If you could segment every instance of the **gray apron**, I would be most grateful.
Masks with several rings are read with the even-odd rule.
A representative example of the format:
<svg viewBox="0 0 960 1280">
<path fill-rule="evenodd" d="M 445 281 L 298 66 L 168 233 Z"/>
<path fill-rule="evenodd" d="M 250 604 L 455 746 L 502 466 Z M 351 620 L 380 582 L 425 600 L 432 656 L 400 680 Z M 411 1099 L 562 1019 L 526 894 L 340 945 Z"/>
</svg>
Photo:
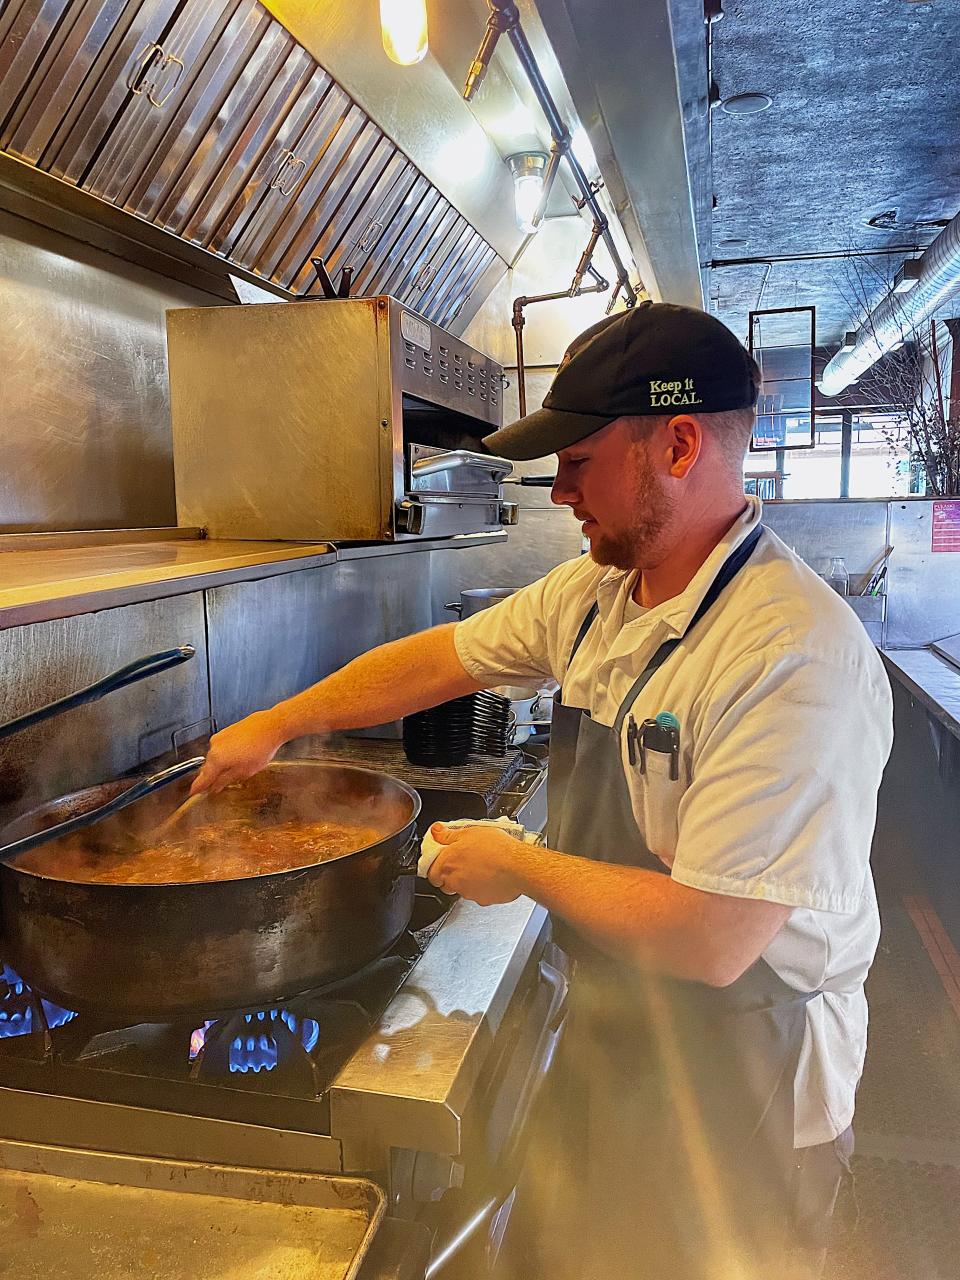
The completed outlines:
<svg viewBox="0 0 960 1280">
<path fill-rule="evenodd" d="M 725 1275 L 729 1251 L 784 1260 L 784 1246 L 794 1241 L 791 1207 L 795 1167 L 793 1084 L 805 1026 L 805 1004 L 816 995 L 789 988 L 761 958 L 727 989 L 647 974 L 601 954 L 559 921 L 559 940 L 578 960 L 569 1018 L 527 1188 L 540 1203 L 533 1262 L 528 1256 L 527 1277 L 623 1280 Z M 588 858 L 668 873 L 646 846 L 633 814 L 621 753 L 621 728 L 643 686 L 681 643 L 682 637 L 664 642 L 625 698 L 612 728 L 594 722 L 587 710 L 566 705 L 560 690 L 554 704 L 550 748 L 548 847 Z M 759 527 L 727 559 L 687 629 L 709 624 L 708 612 L 754 551 L 762 531 Z M 596 604 L 585 619 L 571 651 L 571 662 L 597 616 Z"/>
</svg>

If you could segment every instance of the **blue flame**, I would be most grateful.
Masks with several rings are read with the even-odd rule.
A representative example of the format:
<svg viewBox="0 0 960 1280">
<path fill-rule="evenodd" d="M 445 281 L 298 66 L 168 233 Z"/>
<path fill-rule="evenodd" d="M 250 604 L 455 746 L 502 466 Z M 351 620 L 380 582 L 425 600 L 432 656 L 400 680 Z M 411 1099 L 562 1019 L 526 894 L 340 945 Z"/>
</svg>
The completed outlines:
<svg viewBox="0 0 960 1280">
<path fill-rule="evenodd" d="M 16 972 L 4 963 L 0 967 L 0 979 L 6 983 L 8 988 L 7 994 L 0 997 L 0 1039 L 10 1038 L 30 1034 L 33 1029 L 33 1010 L 26 985 Z M 41 1003 L 47 1026 L 54 1030 L 75 1018 L 77 1014 L 41 999 Z"/>
<path fill-rule="evenodd" d="M 312 1018 L 301 1019 L 287 1009 L 273 1009 L 245 1013 L 242 1017 L 244 1030 L 231 1041 L 227 1061 L 231 1073 L 271 1071 L 277 1068 L 280 1058 L 280 1044 L 270 1024 L 280 1020 L 294 1037 L 298 1037 L 307 1054 L 317 1045 L 319 1037 L 319 1024 Z M 200 1029 L 195 1030 L 191 1038 L 190 1058 L 195 1060 L 204 1045 L 207 1031 L 215 1022 L 207 1020 Z"/>
</svg>

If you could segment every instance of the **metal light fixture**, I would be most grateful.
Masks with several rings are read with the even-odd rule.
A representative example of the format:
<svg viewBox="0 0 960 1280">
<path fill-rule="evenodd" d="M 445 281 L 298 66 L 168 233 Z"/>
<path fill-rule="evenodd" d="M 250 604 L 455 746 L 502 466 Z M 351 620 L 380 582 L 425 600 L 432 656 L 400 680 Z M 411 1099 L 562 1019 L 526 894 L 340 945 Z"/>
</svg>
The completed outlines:
<svg viewBox="0 0 960 1280">
<path fill-rule="evenodd" d="M 539 222 L 538 215 L 543 198 L 544 178 L 548 157 L 544 152 L 519 152 L 508 157 L 507 162 L 513 175 L 516 219 L 519 229 L 527 234 L 533 234 L 538 230 Z"/>
<path fill-rule="evenodd" d="M 839 348 L 841 352 L 848 352 L 853 350 L 856 344 L 857 336 L 857 331 L 845 331 L 843 340 Z"/>
<path fill-rule="evenodd" d="M 393 62 L 403 66 L 414 65 L 423 59 L 428 49 L 428 33 L 426 0 L 380 0 L 381 37 L 384 49 Z"/>
</svg>

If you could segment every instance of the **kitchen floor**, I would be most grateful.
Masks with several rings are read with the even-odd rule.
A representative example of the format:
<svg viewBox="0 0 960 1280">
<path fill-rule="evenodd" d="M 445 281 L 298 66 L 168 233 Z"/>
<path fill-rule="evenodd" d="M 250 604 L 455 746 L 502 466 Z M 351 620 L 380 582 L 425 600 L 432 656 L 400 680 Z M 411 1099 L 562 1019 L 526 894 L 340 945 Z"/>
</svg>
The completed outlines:
<svg viewBox="0 0 960 1280">
<path fill-rule="evenodd" d="M 854 1206 L 848 1204 L 824 1272 L 824 1280 L 956 1280 L 960 1273 L 960 955 L 947 935 L 919 874 L 901 852 L 876 853 L 874 865 L 884 925 L 879 952 L 867 986 L 870 1003 L 870 1034 L 866 1066 L 858 1100 L 854 1165 L 859 1220 L 853 1224 Z"/>
</svg>

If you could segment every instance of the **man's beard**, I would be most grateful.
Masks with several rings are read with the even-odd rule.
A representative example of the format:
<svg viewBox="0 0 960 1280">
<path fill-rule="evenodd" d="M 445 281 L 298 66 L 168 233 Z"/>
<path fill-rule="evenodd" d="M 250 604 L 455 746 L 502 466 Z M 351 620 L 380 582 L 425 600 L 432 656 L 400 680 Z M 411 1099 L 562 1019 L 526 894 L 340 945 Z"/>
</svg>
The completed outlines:
<svg viewBox="0 0 960 1280">
<path fill-rule="evenodd" d="M 644 452 L 641 448 L 632 460 L 630 482 L 633 490 L 632 517 L 628 525 L 618 530 L 605 531 L 591 542 L 591 558 L 599 565 L 625 570 L 649 568 L 655 564 L 661 536 L 673 513 L 673 501 L 649 466 Z"/>
</svg>

